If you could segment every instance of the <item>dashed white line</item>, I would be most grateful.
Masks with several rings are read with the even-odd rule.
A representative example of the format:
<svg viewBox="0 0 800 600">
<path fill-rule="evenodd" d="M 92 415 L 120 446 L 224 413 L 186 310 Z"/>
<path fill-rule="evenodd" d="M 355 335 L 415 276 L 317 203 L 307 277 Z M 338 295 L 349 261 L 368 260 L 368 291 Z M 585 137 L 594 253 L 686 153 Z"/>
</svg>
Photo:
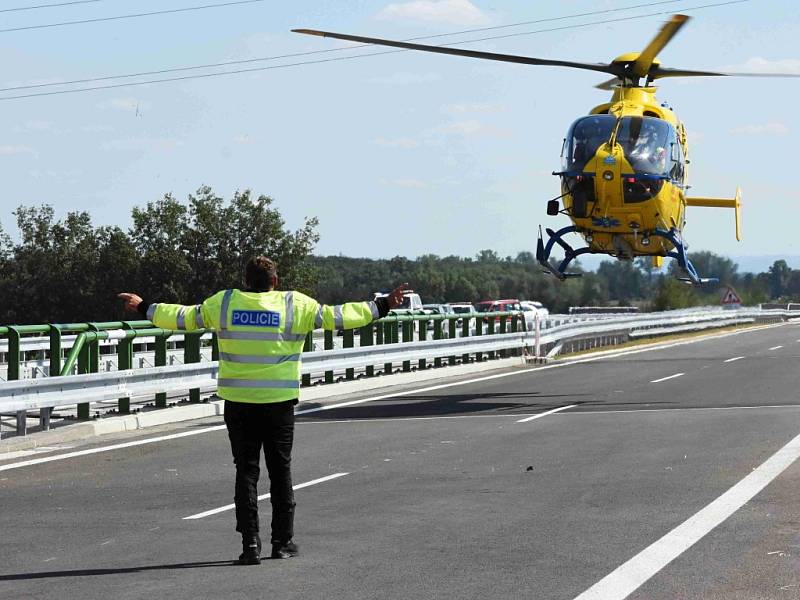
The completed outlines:
<svg viewBox="0 0 800 600">
<path fill-rule="evenodd" d="M 626 598 L 672 561 L 691 547 L 743 506 L 800 457 L 800 436 L 799 434 L 767 460 L 715 500 L 575 598 L 575 600 L 622 600 Z"/>
<path fill-rule="evenodd" d="M 535 415 L 518 420 L 517 423 L 523 423 L 531 421 L 537 419 L 559 412 L 566 410 L 573 407 L 578 405 L 574 404 L 560 407 L 546 411 L 542 413 L 535 414 Z"/>
<path fill-rule="evenodd" d="M 0 465 L 0 471 L 14 469 L 43 463 L 115 450 L 158 442 L 168 440 L 181 438 L 225 429 L 226 425 L 218 425 L 205 428 L 133 441 L 94 448 L 46 457 L 13 463 Z"/>
<path fill-rule="evenodd" d="M 681 372 L 680 373 L 674 374 L 669 376 L 654 380 L 651 381 L 651 383 L 657 383 L 665 381 L 679 377 L 684 375 L 685 373 Z"/>
<path fill-rule="evenodd" d="M 743 356 L 737 356 L 739 357 L 735 357 L 722 361 L 725 363 L 729 363 L 737 361 L 746 358 Z"/>
<path fill-rule="evenodd" d="M 769 348 L 770 351 L 779 349 L 784 347 L 781 345 L 777 345 L 779 346 L 776 346 Z"/>
<path fill-rule="evenodd" d="M 320 478 L 293 486 L 293 490 L 296 490 L 342 477 L 350 473 L 336 473 Z M 235 508 L 235 504 L 231 504 L 182 518 L 184 520 L 193 520 L 220 513 Z M 258 496 L 258 500 L 263 500 L 270 497 L 270 493 Z"/>
</svg>

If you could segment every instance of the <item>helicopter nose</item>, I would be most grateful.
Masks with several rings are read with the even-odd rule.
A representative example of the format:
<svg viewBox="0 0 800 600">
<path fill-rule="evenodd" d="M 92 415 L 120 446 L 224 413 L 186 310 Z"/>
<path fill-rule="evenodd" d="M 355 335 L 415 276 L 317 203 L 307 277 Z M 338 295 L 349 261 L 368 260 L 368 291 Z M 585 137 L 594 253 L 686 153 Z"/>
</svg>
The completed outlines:
<svg viewBox="0 0 800 600">
<path fill-rule="evenodd" d="M 596 181 L 598 197 L 602 197 L 612 199 L 612 204 L 620 204 L 615 201 L 620 194 L 621 186 L 621 174 L 622 152 L 618 145 L 610 151 L 602 151 L 598 156 Z"/>
</svg>

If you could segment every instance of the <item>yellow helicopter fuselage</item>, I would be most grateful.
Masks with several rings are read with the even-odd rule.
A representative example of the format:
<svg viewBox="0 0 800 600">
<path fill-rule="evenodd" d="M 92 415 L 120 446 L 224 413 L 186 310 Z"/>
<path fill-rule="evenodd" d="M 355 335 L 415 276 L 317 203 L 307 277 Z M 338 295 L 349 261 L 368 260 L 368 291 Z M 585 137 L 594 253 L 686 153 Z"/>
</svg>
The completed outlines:
<svg viewBox="0 0 800 600">
<path fill-rule="evenodd" d="M 650 173 L 643 173 L 640 167 L 632 163 L 632 157 L 619 138 L 619 128 L 583 165 L 578 186 L 593 186 L 588 199 L 576 197 L 569 191 L 576 181 L 571 177 L 562 177 L 562 189 L 565 209 L 593 252 L 604 253 L 625 258 L 642 255 L 665 256 L 673 248 L 667 240 L 649 235 L 651 231 L 675 229 L 681 231 L 684 225 L 687 145 L 685 131 L 672 109 L 660 104 L 655 97 L 656 87 L 616 87 L 612 100 L 594 108 L 589 115 L 609 115 L 619 122 L 623 118 L 644 119 L 658 119 L 666 123 L 675 133 L 673 143 L 681 147 L 658 147 L 662 155 L 651 159 L 662 164 L 663 168 L 648 169 Z"/>
<path fill-rule="evenodd" d="M 615 87 L 611 101 L 598 106 L 573 124 L 564 143 L 564 168 L 560 173 L 565 211 L 593 253 L 604 253 L 624 259 L 651 255 L 656 266 L 675 248 L 669 238 L 659 236 L 656 232 L 671 232 L 681 238 L 686 207 L 691 205 L 736 208 L 736 235 L 739 240 L 739 194 L 733 199 L 687 197 L 688 144 L 684 127 L 672 109 L 655 98 L 656 87 L 619 86 Z"/>
</svg>

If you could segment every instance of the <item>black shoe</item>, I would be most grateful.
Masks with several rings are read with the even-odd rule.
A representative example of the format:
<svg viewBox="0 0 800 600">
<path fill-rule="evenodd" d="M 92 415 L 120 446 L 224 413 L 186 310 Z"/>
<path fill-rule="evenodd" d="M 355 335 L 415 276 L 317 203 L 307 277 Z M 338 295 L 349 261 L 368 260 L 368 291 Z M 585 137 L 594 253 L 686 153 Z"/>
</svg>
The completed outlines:
<svg viewBox="0 0 800 600">
<path fill-rule="evenodd" d="M 271 557 L 273 559 L 287 559 L 298 555 L 299 551 L 298 546 L 291 540 L 285 543 L 273 543 Z"/>
<path fill-rule="evenodd" d="M 257 535 L 244 537 L 242 542 L 243 550 L 238 559 L 237 564 L 244 565 L 255 565 L 260 564 L 261 544 L 260 538 Z"/>
</svg>

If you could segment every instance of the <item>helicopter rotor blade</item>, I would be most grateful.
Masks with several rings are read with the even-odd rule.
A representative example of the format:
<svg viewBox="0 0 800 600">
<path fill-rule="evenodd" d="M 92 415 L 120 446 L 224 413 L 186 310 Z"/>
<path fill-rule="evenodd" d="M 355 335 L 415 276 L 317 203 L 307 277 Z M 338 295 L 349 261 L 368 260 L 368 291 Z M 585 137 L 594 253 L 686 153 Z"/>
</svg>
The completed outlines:
<svg viewBox="0 0 800 600">
<path fill-rule="evenodd" d="M 612 91 L 617 85 L 621 83 L 621 80 L 618 78 L 613 78 L 608 80 L 594 86 L 597 89 L 608 91 Z"/>
<path fill-rule="evenodd" d="M 687 77 L 710 76 L 733 77 L 781 78 L 800 78 L 800 73 L 742 72 L 705 71 L 657 67 L 653 69 L 648 77 L 653 80 L 660 78 L 671 77 Z"/>
<path fill-rule="evenodd" d="M 622 72 L 621 66 L 601 63 L 587 63 L 568 61 L 544 59 L 516 55 L 512 55 L 470 50 L 445 46 L 438 46 L 418 44 L 384 39 L 359 36 L 307 29 L 292 29 L 293 32 L 324 37 L 329 37 L 349 41 L 387 46 L 411 50 L 415 50 L 505 62 L 544 66 L 557 66 L 575 68 L 602 72 L 620 76 Z"/>
<path fill-rule="evenodd" d="M 676 14 L 671 17 L 671 19 L 664 24 L 659 32 L 640 54 L 631 67 L 632 74 L 637 77 L 645 77 L 650 71 L 653 61 L 658 53 L 667 45 L 685 23 L 691 18 L 685 15 Z"/>
</svg>

